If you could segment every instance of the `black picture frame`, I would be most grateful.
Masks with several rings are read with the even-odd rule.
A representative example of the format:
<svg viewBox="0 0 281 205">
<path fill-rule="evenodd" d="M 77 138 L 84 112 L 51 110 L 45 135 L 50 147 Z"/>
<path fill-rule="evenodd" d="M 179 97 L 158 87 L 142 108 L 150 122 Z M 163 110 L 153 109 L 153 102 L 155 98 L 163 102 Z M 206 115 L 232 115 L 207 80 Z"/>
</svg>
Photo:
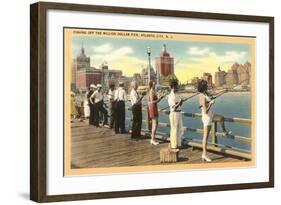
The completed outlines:
<svg viewBox="0 0 281 205">
<path fill-rule="evenodd" d="M 30 163 L 30 199 L 37 202 L 46 202 L 108 198 L 123 197 L 129 197 L 155 195 L 201 192 L 259 188 L 274 187 L 274 17 L 241 15 L 184 11 L 132 8 L 104 6 L 75 4 L 41 2 L 30 5 Z M 189 187 L 137 190 L 108 192 L 96 193 L 61 195 L 47 195 L 46 189 L 47 187 L 47 165 L 46 157 L 47 153 L 46 144 L 46 136 L 47 128 L 46 124 L 47 108 L 46 99 L 47 95 L 46 64 L 46 45 L 47 35 L 46 14 L 49 9 L 72 11 L 96 12 L 111 13 L 134 14 L 139 15 L 179 17 L 187 18 L 206 19 L 252 22 L 261 22 L 269 24 L 269 103 L 269 123 L 269 140 L 269 181 L 265 182 L 233 184 Z"/>
</svg>

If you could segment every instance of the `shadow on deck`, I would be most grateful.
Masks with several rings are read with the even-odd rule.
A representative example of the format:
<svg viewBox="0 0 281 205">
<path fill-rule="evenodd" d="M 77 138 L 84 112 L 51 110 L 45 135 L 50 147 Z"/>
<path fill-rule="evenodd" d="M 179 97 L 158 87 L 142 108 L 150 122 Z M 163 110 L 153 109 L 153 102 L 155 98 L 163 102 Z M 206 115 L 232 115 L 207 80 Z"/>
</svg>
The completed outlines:
<svg viewBox="0 0 281 205">
<path fill-rule="evenodd" d="M 133 166 L 154 165 L 159 165 L 164 163 L 160 163 L 160 149 L 168 147 L 168 142 L 161 141 L 159 145 L 155 146 L 151 145 L 149 138 L 145 137 L 137 141 L 132 141 L 130 138 L 130 134 L 115 134 L 113 130 L 106 128 L 98 128 L 88 125 L 88 122 L 75 122 L 71 124 L 72 141 L 71 144 L 71 151 L 72 149 L 71 158 L 72 168 L 76 169 L 79 168 L 92 168 Z M 198 149 L 192 149 L 192 147 L 185 147 L 179 151 L 179 160 L 177 163 L 181 163 L 195 164 L 202 163 L 201 158 L 202 150 Z M 213 159 L 212 163 L 223 162 L 241 162 L 241 159 L 213 152 L 209 152 L 209 156 Z"/>
</svg>

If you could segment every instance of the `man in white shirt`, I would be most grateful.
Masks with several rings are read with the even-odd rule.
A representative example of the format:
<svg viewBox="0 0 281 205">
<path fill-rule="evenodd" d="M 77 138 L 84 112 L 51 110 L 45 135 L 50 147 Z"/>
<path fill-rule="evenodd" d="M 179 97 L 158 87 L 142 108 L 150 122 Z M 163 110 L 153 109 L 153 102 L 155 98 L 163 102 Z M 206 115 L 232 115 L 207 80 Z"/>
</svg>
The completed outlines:
<svg viewBox="0 0 281 205">
<path fill-rule="evenodd" d="M 96 113 L 94 117 L 95 117 L 95 126 L 98 127 L 99 127 L 99 123 L 100 121 L 99 116 L 100 118 L 100 113 L 102 114 L 103 118 L 103 126 L 107 124 L 108 124 L 108 114 L 107 110 L 103 107 L 104 102 L 103 101 L 103 94 L 101 90 L 102 86 L 103 85 L 99 84 L 97 86 L 97 90 L 91 95 L 90 99 L 91 103 L 93 103 L 95 105 Z"/>
<path fill-rule="evenodd" d="M 93 102 L 92 100 L 91 102 L 91 97 L 94 92 L 95 92 L 96 88 L 97 87 L 93 84 L 91 84 L 89 90 L 88 94 L 87 95 L 88 102 L 90 110 L 89 123 L 89 125 L 93 125 L 94 127 L 95 123 L 95 117 L 96 113 L 95 106 Z"/>
<path fill-rule="evenodd" d="M 141 102 L 143 98 L 143 96 L 140 96 L 137 91 L 138 86 L 137 82 L 133 81 L 131 84 L 130 100 L 132 105 L 132 111 L 133 117 L 132 126 L 131 139 L 135 139 L 136 140 L 140 138 L 141 136 L 142 118 L 142 104 Z"/>
<path fill-rule="evenodd" d="M 112 128 L 114 127 L 115 111 L 115 106 L 114 101 L 115 103 L 114 99 L 115 95 L 115 86 L 114 84 L 110 84 L 110 86 L 108 94 L 109 106 L 110 116 L 109 114 L 110 118 L 110 123 L 109 127 Z"/>
<path fill-rule="evenodd" d="M 115 133 L 125 133 L 125 109 L 126 93 L 124 89 L 124 83 L 122 82 L 119 83 L 119 87 L 115 92 L 114 98 L 115 104 Z"/>
<path fill-rule="evenodd" d="M 168 97 L 168 103 L 170 107 L 170 113 L 169 117 L 170 121 L 170 146 L 172 149 L 176 149 L 181 146 L 182 139 L 181 139 L 184 133 L 183 130 L 183 123 L 182 119 L 181 106 L 183 102 L 181 98 L 179 96 L 177 92 L 178 90 L 178 83 L 177 81 L 173 81 L 170 83 L 171 89 L 171 91 Z"/>
</svg>

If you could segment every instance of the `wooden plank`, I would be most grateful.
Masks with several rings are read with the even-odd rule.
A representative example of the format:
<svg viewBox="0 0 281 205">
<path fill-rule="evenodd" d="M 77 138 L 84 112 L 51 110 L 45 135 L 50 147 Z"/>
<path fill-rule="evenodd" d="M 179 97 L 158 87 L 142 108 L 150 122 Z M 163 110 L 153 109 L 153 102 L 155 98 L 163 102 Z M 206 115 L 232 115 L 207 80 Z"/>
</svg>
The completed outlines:
<svg viewBox="0 0 281 205">
<path fill-rule="evenodd" d="M 71 159 L 73 168 L 107 167 L 137 166 L 146 165 L 160 165 L 160 158 L 159 154 L 161 149 L 168 147 L 168 143 L 161 143 L 156 146 L 151 145 L 149 137 L 145 137 L 137 141 L 132 141 L 130 138 L 130 134 L 116 134 L 111 130 L 107 128 L 96 128 L 87 124 L 87 122 L 74 122 L 71 129 L 72 137 L 71 147 L 72 151 Z M 177 163 L 181 164 L 186 163 L 201 163 L 201 150 L 192 150 L 191 146 L 180 150 Z M 210 154 L 215 163 L 225 161 L 240 161 L 230 157 L 217 154 Z"/>
<path fill-rule="evenodd" d="M 237 152 L 239 151 L 234 150 L 226 149 L 218 147 L 216 147 L 212 145 L 208 145 L 207 148 L 209 151 L 213 151 L 218 152 L 224 154 L 233 155 L 231 156 L 240 157 L 246 159 L 251 160 L 251 155 L 247 153 Z M 189 142 L 187 143 L 191 146 L 195 146 L 201 148 L 202 148 L 202 144 L 195 142 Z"/>
</svg>

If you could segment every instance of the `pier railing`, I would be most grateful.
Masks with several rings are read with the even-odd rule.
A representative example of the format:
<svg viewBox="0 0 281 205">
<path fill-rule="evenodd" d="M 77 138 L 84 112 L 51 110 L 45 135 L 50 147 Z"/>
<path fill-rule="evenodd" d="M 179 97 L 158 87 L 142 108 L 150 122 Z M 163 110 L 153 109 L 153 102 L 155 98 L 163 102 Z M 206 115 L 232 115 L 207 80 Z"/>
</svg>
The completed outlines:
<svg viewBox="0 0 281 205">
<path fill-rule="evenodd" d="M 211 151 L 217 152 L 222 154 L 226 154 L 241 158 L 247 160 L 251 160 L 252 156 L 251 155 L 251 151 L 246 150 L 235 147 L 229 145 L 219 144 L 218 141 L 218 137 L 231 139 L 235 141 L 249 144 L 251 149 L 252 138 L 250 137 L 235 135 L 225 135 L 221 132 L 218 131 L 218 124 L 217 126 L 218 121 L 215 120 L 212 122 L 210 135 L 211 139 L 208 143 L 207 149 Z M 226 122 L 251 126 L 252 122 L 251 119 L 233 117 L 229 117 L 223 116 L 225 122 Z M 202 139 L 188 138 L 188 137 L 183 139 L 183 144 L 191 146 L 195 148 L 202 148 Z M 142 108 L 142 110 L 146 117 L 146 119 L 142 121 L 147 125 L 146 129 L 141 130 L 147 135 L 150 135 L 151 129 L 151 122 L 148 116 L 148 111 L 146 106 Z M 199 113 L 195 113 L 181 112 L 184 118 L 185 117 L 197 119 L 201 121 L 202 115 Z M 204 130 L 200 128 L 184 127 L 183 126 L 184 132 L 192 132 L 199 133 L 203 135 Z M 169 141 L 169 133 L 157 132 L 156 138 L 160 140 Z M 170 112 L 167 107 L 167 109 L 158 109 L 159 114 L 164 114 L 169 116 Z M 158 127 L 166 128 L 170 128 L 170 123 L 159 122 Z M 126 119 L 132 121 L 131 117 Z M 130 106 L 127 110 L 131 111 Z"/>
<path fill-rule="evenodd" d="M 230 155 L 241 158 L 247 160 L 251 160 L 251 152 L 247 151 L 248 150 L 241 149 L 234 147 L 228 145 L 218 144 L 218 137 L 228 138 L 237 141 L 245 143 L 251 144 L 252 140 L 251 137 L 242 136 L 236 135 L 225 135 L 221 132 L 218 131 L 218 127 L 217 125 L 218 121 L 215 120 L 212 122 L 210 135 L 211 137 L 211 142 L 208 142 L 207 149 L 211 151 L 217 152 Z M 250 125 L 252 123 L 250 119 L 238 118 L 224 117 L 224 121 L 237 124 Z M 183 144 L 191 146 L 197 148 L 202 148 L 202 140 L 191 138 L 183 138 Z M 199 113 L 192 113 L 182 112 L 183 117 L 195 118 L 196 119 L 201 120 L 202 115 Z M 192 132 L 199 133 L 203 135 L 203 129 L 199 128 L 183 127 L 184 132 Z M 146 113 L 147 119 L 142 121 L 147 124 L 147 129 L 142 131 L 149 135 L 150 129 L 150 120 L 147 114 L 147 108 L 141 109 Z M 158 132 L 156 138 L 162 140 L 169 141 L 169 133 Z M 160 127 L 165 127 L 169 129 L 170 125 L 169 123 L 159 122 L 158 125 Z M 159 113 L 169 115 L 171 111 L 165 110 L 159 110 Z"/>
</svg>

